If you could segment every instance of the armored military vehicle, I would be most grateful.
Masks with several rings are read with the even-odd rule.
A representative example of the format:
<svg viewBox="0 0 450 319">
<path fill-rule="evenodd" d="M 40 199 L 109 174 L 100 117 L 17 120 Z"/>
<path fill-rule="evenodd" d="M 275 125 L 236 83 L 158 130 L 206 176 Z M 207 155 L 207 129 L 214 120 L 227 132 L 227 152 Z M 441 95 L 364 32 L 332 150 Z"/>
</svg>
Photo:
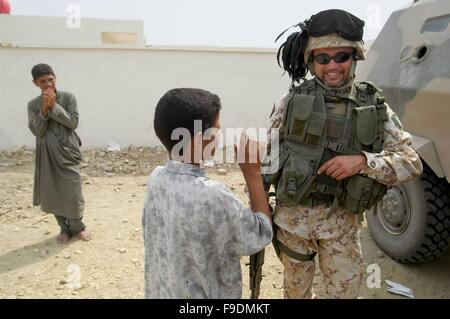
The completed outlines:
<svg viewBox="0 0 450 319">
<path fill-rule="evenodd" d="M 413 135 L 413 143 L 423 162 L 424 170 L 421 178 L 403 185 L 390 188 L 382 200 L 366 214 L 368 225 L 373 238 L 381 249 L 395 260 L 405 263 L 414 263 L 430 261 L 443 254 L 450 242 L 450 46 L 450 0 L 416 0 L 411 6 L 394 12 L 390 17 L 368 51 L 367 60 L 358 66 L 358 79 L 374 81 L 382 88 L 388 104 L 400 116 L 404 129 Z"/>
</svg>

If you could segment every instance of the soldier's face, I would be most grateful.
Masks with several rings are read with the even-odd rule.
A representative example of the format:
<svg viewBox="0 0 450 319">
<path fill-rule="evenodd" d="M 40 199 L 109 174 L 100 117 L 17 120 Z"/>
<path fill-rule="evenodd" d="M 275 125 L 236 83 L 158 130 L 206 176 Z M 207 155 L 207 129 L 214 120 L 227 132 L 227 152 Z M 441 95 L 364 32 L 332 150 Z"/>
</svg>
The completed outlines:
<svg viewBox="0 0 450 319">
<path fill-rule="evenodd" d="M 334 60 L 335 59 L 330 59 L 328 63 L 324 64 L 321 64 L 314 60 L 314 71 L 317 77 L 321 80 L 327 85 L 331 87 L 339 87 L 345 84 L 349 79 L 349 75 L 352 63 L 352 58 L 349 58 L 347 61 L 339 63 Z M 351 54 L 353 53 L 353 48 L 347 47 L 342 47 L 340 48 L 327 48 L 317 49 L 313 51 L 314 57 L 315 57 L 321 54 L 325 54 L 332 57 L 341 52 L 345 52 Z"/>
<path fill-rule="evenodd" d="M 40 77 L 35 80 L 33 80 L 33 82 L 36 86 L 40 88 L 42 92 L 50 88 L 52 88 L 54 91 L 56 87 L 56 78 L 54 75 L 48 74 L 49 75 L 44 75 Z"/>
</svg>

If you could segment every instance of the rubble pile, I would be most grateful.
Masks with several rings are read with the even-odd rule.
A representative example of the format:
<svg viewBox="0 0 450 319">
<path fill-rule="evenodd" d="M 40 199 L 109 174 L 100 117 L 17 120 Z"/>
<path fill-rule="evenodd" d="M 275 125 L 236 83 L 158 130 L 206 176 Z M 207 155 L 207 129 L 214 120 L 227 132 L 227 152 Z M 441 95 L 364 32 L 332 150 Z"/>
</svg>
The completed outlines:
<svg viewBox="0 0 450 319">
<path fill-rule="evenodd" d="M 34 163 L 35 154 L 34 150 L 32 150 L 24 146 L 14 149 L 0 152 L 0 167 L 20 166 L 23 165 L 30 164 Z"/>
<path fill-rule="evenodd" d="M 83 152 L 83 161 L 80 166 L 81 172 L 90 176 L 110 176 L 108 177 L 119 175 L 149 175 L 156 165 L 163 165 L 168 158 L 167 153 L 163 147 L 146 147 L 130 146 L 122 150 L 95 149 L 89 150 Z"/>
<path fill-rule="evenodd" d="M 82 150 L 83 160 L 80 166 L 80 171 L 83 177 L 89 176 L 94 177 L 100 177 L 104 176 L 108 177 L 130 175 L 134 176 L 149 175 L 157 165 L 164 165 L 168 158 L 167 151 L 161 146 L 154 147 L 132 146 L 122 149 L 109 147 L 100 149 Z M 25 147 L 21 147 L 13 150 L 5 151 L 0 152 L 0 168 L 6 170 L 13 169 L 18 166 L 30 166 L 34 165 L 35 151 Z M 204 168 L 209 172 L 216 172 L 220 175 L 226 175 L 227 172 L 238 168 L 237 164 L 229 164 L 223 163 L 212 165 L 205 164 Z"/>
</svg>

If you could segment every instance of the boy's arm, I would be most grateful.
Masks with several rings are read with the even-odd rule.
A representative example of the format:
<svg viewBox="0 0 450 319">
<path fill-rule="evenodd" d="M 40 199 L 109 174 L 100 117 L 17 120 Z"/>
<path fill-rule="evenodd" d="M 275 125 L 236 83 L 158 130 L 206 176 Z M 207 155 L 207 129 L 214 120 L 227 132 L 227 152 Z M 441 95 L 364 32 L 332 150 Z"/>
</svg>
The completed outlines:
<svg viewBox="0 0 450 319">
<path fill-rule="evenodd" d="M 70 98 L 69 103 L 67 107 L 67 110 L 55 102 L 53 108 L 49 113 L 49 117 L 70 129 L 75 130 L 78 126 L 79 113 L 78 112 L 76 97 L 72 95 Z"/>
<path fill-rule="evenodd" d="M 217 208 L 218 214 L 226 216 L 223 218 L 216 218 L 211 222 L 216 229 L 218 236 L 226 241 L 232 240 L 232 251 L 239 256 L 248 256 L 260 251 L 272 241 L 272 228 L 270 219 L 264 211 L 263 205 L 261 205 L 261 209 L 253 211 L 247 207 L 231 191 L 221 184 L 208 193 L 214 194 L 211 200 L 211 208 L 208 208 L 208 212 Z"/>
<path fill-rule="evenodd" d="M 261 164 L 259 158 L 260 146 L 257 142 L 249 140 L 247 141 L 245 137 L 241 141 L 241 146 L 238 153 L 238 157 L 239 165 L 244 176 L 249 194 L 251 208 L 253 212 L 260 212 L 267 216 L 270 222 L 272 223 L 271 213 L 269 208 L 261 174 Z M 250 151 L 257 152 L 257 154 L 250 154 Z M 240 154 L 239 153 L 240 152 L 245 152 L 245 154 Z M 249 160 L 253 158 L 253 162 Z"/>
<path fill-rule="evenodd" d="M 37 113 L 34 109 L 34 105 L 31 101 L 28 105 L 28 119 L 29 125 L 28 125 L 30 130 L 36 137 L 41 138 L 44 136 L 47 130 L 48 124 L 48 118 L 44 117 L 44 116 L 41 111 L 41 107 L 40 109 L 39 107 Z"/>
<path fill-rule="evenodd" d="M 267 216 L 270 222 L 272 223 L 272 219 L 270 211 L 268 204 L 266 195 L 263 184 L 262 177 L 259 170 L 253 169 L 243 171 L 244 178 L 246 182 L 249 193 L 251 209 L 254 212 L 260 212 Z"/>
<path fill-rule="evenodd" d="M 223 184 L 210 181 L 211 189 L 208 191 L 211 197 L 209 201 L 211 206 L 207 211 L 217 210 L 218 214 L 226 218 L 216 218 L 211 223 L 216 229 L 218 236 L 226 241 L 230 240 L 232 249 L 224 251 L 227 257 L 232 250 L 235 255 L 244 256 L 251 255 L 259 251 L 268 245 L 272 240 L 273 233 L 272 229 L 270 212 L 266 200 L 259 169 L 259 164 L 251 164 L 244 160 L 239 162 L 249 189 L 251 201 L 251 209 L 247 207 L 228 189 Z"/>
</svg>

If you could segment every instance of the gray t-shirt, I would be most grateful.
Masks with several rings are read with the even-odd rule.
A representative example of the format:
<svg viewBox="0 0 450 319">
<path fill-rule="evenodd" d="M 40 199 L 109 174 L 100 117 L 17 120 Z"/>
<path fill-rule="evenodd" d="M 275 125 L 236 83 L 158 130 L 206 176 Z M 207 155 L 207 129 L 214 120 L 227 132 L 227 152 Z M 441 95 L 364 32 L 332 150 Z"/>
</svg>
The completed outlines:
<svg viewBox="0 0 450 319">
<path fill-rule="evenodd" d="M 157 167 L 149 177 L 142 219 L 145 247 L 145 298 L 229 298 L 236 299 L 242 297 L 242 277 L 239 257 L 256 253 L 269 244 L 272 239 L 272 229 L 269 219 L 262 213 L 254 213 L 243 205 L 239 199 L 221 183 L 207 179 L 202 169 L 196 166 L 174 161 L 168 161 L 165 167 Z"/>
</svg>

